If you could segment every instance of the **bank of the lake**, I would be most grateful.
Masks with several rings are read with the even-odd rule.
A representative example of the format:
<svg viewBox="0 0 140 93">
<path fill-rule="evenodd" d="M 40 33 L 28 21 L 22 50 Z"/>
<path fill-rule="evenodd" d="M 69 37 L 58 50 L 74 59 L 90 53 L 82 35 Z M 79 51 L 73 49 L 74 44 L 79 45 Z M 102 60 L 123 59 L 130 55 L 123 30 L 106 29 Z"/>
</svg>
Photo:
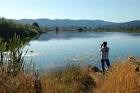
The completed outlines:
<svg viewBox="0 0 140 93">
<path fill-rule="evenodd" d="M 140 82 L 139 77 L 140 79 L 140 61 L 132 57 L 127 59 L 123 61 L 117 60 L 118 63 L 113 64 L 109 70 L 103 75 L 101 71 L 96 67 L 84 67 L 82 68 L 78 65 L 69 65 L 63 68 L 54 70 L 53 72 L 45 73 L 41 75 L 30 68 L 29 70 L 28 68 L 28 74 L 25 70 L 20 70 L 18 74 L 14 76 L 11 74 L 9 75 L 10 72 L 7 72 L 5 68 L 7 66 L 0 67 L 0 93 L 49 93 L 116 93 L 114 92 L 123 93 L 139 93 L 140 89 Z"/>
</svg>

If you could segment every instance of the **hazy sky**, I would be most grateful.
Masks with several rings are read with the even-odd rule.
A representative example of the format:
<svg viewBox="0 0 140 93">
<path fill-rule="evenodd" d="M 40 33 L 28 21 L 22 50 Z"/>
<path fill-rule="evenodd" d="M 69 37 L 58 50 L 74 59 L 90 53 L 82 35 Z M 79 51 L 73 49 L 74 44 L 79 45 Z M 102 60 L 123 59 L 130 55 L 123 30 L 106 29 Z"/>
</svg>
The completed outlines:
<svg viewBox="0 0 140 93">
<path fill-rule="evenodd" d="M 121 22 L 135 20 L 140 20 L 140 0 L 0 0 L 0 16 L 3 17 L 15 19 L 30 18 L 34 18 L 32 19 L 39 18 L 60 19 L 93 19 L 91 20 L 99 19 L 108 21 Z"/>
</svg>

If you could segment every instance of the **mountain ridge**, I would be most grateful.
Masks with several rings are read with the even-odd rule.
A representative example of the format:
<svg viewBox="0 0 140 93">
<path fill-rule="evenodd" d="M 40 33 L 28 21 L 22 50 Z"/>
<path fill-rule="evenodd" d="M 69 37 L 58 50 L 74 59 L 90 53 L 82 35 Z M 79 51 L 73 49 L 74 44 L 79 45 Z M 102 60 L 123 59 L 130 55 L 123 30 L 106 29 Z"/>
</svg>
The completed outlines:
<svg viewBox="0 0 140 93">
<path fill-rule="evenodd" d="M 90 20 L 84 19 L 86 20 L 82 19 L 81 20 L 79 19 L 80 20 L 66 19 L 53 19 L 41 18 L 39 19 L 26 19 L 14 20 L 17 22 L 23 24 L 31 24 L 35 22 L 36 22 L 42 27 L 89 27 L 93 28 L 106 27 L 104 28 L 113 27 L 129 27 L 127 26 L 132 27 L 136 27 L 134 26 L 140 27 L 140 20 L 134 20 L 126 22 L 122 22 L 118 23 L 116 22 L 112 22 L 101 20 Z"/>
<path fill-rule="evenodd" d="M 109 22 L 102 20 L 86 20 L 82 19 L 84 20 L 79 20 L 65 19 L 53 19 L 55 20 L 47 19 L 19 19 L 21 20 L 16 20 L 16 22 L 23 24 L 32 24 L 33 22 L 37 22 L 40 26 L 44 27 L 48 27 L 46 26 L 51 27 L 96 27 L 106 25 L 115 24 L 113 22 Z"/>
</svg>

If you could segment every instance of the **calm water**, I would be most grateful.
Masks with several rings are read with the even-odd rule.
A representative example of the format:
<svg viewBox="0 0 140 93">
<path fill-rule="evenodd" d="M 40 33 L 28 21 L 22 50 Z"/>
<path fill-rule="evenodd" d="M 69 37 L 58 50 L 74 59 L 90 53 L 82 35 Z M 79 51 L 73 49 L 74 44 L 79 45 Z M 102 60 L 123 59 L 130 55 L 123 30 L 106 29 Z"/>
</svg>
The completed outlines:
<svg viewBox="0 0 140 93">
<path fill-rule="evenodd" d="M 34 62 L 42 68 L 49 68 L 62 66 L 68 64 L 66 63 L 75 62 L 79 62 L 82 64 L 90 64 L 98 66 L 100 66 L 100 58 L 101 54 L 99 50 L 100 44 L 103 41 L 107 41 L 110 48 L 110 59 L 112 63 L 113 61 L 113 60 L 125 58 L 132 55 L 138 57 L 140 56 L 140 34 L 136 33 L 132 33 L 112 32 L 62 32 L 55 34 L 57 33 L 49 32 L 51 33 L 43 34 L 36 40 L 30 42 L 24 49 L 24 50 L 29 49 L 29 51 L 26 57 L 29 60 L 33 59 L 31 60 Z"/>
</svg>

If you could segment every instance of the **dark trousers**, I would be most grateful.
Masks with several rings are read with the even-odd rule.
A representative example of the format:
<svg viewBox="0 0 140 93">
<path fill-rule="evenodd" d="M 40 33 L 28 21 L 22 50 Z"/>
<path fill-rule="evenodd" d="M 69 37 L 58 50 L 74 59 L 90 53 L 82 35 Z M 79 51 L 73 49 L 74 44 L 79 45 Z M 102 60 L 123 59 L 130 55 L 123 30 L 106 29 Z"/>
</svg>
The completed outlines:
<svg viewBox="0 0 140 93">
<path fill-rule="evenodd" d="M 108 67 L 109 69 L 110 65 L 109 59 L 101 59 L 102 67 L 103 72 L 105 72 L 105 62 Z"/>
</svg>

